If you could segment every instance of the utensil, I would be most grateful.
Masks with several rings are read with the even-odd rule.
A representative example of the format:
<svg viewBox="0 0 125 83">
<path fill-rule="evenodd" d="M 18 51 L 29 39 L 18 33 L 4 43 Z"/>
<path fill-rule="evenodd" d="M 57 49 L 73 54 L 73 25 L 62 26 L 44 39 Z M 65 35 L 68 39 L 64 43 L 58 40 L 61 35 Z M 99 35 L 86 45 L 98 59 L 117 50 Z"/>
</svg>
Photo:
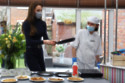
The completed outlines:
<svg viewBox="0 0 125 83">
<path fill-rule="evenodd" d="M 74 36 L 73 38 L 70 38 L 63 40 L 56 42 L 56 44 L 62 44 L 74 41 L 75 40 Z"/>
</svg>

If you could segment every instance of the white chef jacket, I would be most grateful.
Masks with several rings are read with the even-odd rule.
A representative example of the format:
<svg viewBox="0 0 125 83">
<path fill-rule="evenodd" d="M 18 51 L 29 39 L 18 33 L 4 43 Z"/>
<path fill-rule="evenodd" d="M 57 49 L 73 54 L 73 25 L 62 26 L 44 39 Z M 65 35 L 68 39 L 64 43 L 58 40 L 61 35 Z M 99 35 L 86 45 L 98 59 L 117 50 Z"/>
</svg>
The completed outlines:
<svg viewBox="0 0 125 83">
<path fill-rule="evenodd" d="M 101 42 L 100 36 L 95 32 L 93 34 L 89 34 L 91 33 L 86 29 L 84 29 L 80 31 L 76 37 L 76 38 L 72 45 L 75 49 L 76 47 L 76 53 L 78 68 L 81 69 L 93 69 L 95 65 L 95 60 L 96 60 L 95 56 L 98 55 L 102 55 L 102 51 Z"/>
</svg>

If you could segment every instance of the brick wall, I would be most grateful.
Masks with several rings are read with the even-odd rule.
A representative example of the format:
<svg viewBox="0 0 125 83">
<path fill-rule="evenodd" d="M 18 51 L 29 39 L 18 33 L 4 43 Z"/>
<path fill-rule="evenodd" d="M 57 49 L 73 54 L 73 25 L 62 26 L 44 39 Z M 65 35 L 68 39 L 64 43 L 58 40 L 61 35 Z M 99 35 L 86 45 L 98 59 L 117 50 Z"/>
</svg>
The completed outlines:
<svg viewBox="0 0 125 83">
<path fill-rule="evenodd" d="M 28 12 L 28 10 L 26 9 L 17 9 L 16 7 L 12 7 L 11 10 L 11 25 L 15 25 L 17 22 L 17 20 L 25 20 L 27 16 Z"/>
<path fill-rule="evenodd" d="M 125 10 L 120 10 L 119 8 L 118 13 L 118 34 L 117 39 L 118 37 L 117 42 L 117 50 L 125 48 Z M 108 57 L 108 10 L 107 12 L 106 25 L 106 54 Z M 103 17 L 102 20 L 102 46 L 104 49 L 104 11 L 102 17 Z M 113 33 L 114 37 L 113 35 L 114 41 L 114 47 L 113 45 L 115 51 L 115 30 L 116 26 L 115 28 L 116 24 L 116 12 L 114 9 L 114 20 L 113 18 L 114 22 L 114 35 Z"/>
<path fill-rule="evenodd" d="M 57 40 L 58 41 L 62 40 L 73 37 L 75 36 L 75 32 L 76 26 L 75 24 L 68 24 L 70 25 L 65 24 L 62 22 L 59 23 L 59 21 L 57 24 L 56 20 L 55 20 L 52 25 L 52 34 L 53 40 Z M 72 55 L 72 47 L 70 46 L 69 45 L 68 48 L 66 48 L 64 56 L 65 55 L 64 57 L 70 57 L 71 59 Z M 55 51 L 55 47 L 53 47 L 53 51 Z M 57 35 L 57 36 L 56 37 L 56 35 Z"/>
<path fill-rule="evenodd" d="M 107 10 L 106 23 L 106 54 L 108 57 L 108 12 Z M 103 10 L 102 21 L 102 44 L 103 54 L 104 56 L 104 12 Z"/>
<path fill-rule="evenodd" d="M 117 10 L 119 11 L 118 16 L 118 50 L 121 49 L 125 48 L 125 10 Z"/>
</svg>

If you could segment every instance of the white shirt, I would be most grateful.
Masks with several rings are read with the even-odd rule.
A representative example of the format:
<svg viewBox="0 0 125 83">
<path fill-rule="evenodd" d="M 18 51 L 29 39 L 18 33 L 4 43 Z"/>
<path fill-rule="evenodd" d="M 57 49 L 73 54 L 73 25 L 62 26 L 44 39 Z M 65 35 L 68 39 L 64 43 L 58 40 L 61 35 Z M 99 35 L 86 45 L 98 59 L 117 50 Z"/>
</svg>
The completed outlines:
<svg viewBox="0 0 125 83">
<path fill-rule="evenodd" d="M 95 56 L 98 55 L 102 55 L 102 53 L 101 40 L 99 36 L 95 31 L 93 34 L 89 34 L 91 33 L 86 29 L 82 29 L 84 30 L 80 31 L 76 37 L 75 41 L 73 42 L 72 46 L 77 49 L 76 53 L 77 59 L 77 61 L 79 69 L 93 69 L 95 65 Z"/>
</svg>

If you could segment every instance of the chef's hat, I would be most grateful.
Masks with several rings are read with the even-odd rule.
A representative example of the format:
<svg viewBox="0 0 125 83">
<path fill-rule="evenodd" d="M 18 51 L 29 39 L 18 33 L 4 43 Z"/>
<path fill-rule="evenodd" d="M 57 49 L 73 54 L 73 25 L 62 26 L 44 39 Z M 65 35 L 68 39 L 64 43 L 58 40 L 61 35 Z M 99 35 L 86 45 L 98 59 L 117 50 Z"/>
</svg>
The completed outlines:
<svg viewBox="0 0 125 83">
<path fill-rule="evenodd" d="M 95 24 L 99 24 L 100 20 L 96 17 L 95 16 L 91 16 L 90 18 L 89 16 L 87 22 L 90 22 Z"/>
</svg>

